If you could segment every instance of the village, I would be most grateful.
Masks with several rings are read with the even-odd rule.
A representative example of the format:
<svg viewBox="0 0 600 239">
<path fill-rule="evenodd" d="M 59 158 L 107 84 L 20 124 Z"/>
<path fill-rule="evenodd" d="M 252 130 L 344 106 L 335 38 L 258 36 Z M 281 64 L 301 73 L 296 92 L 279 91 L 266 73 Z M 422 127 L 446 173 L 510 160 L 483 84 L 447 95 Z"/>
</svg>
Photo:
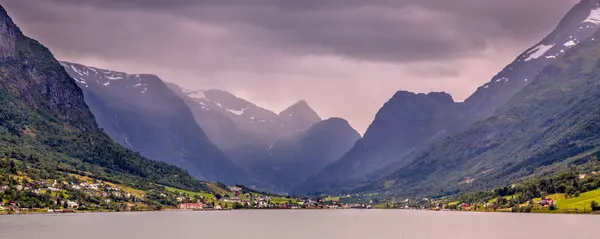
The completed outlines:
<svg viewBox="0 0 600 239">
<path fill-rule="evenodd" d="M 267 195 L 257 192 L 248 192 L 247 189 L 236 186 L 225 187 L 217 193 L 196 193 L 164 187 L 142 191 L 126 187 L 121 187 L 110 183 L 88 179 L 69 178 L 64 180 L 41 180 L 31 181 L 27 179 L 17 180 L 11 180 L 8 185 L 0 185 L 0 214 L 41 213 L 64 213 L 87 212 L 168 210 L 192 210 L 196 211 L 258 209 L 370 209 L 374 207 L 370 204 L 361 204 L 341 203 L 337 200 L 329 200 L 322 198 L 298 198 L 276 195 Z"/>
<path fill-rule="evenodd" d="M 177 208 L 181 210 L 194 210 L 198 211 L 205 210 L 221 210 L 244 209 L 371 209 L 374 207 L 370 204 L 357 204 L 341 203 L 336 200 L 329 200 L 322 198 L 300 198 L 300 199 L 289 197 L 264 195 L 250 192 L 246 192 L 241 188 L 236 186 L 228 187 L 233 196 L 226 195 L 220 199 L 212 200 L 207 200 L 206 198 L 194 199 L 183 197 L 177 197 L 179 203 Z"/>
<path fill-rule="evenodd" d="M 41 212 L 54 213 L 71 212 L 89 210 L 115 209 L 119 206 L 119 210 L 132 210 L 131 206 L 146 201 L 145 196 L 141 194 L 137 195 L 127 192 L 112 184 L 101 182 L 87 182 L 47 180 L 30 181 L 25 179 L 20 182 L 17 182 L 10 185 L 0 185 L 0 197 L 2 200 L 0 204 L 0 212 L 24 213 L 31 212 Z"/>
</svg>

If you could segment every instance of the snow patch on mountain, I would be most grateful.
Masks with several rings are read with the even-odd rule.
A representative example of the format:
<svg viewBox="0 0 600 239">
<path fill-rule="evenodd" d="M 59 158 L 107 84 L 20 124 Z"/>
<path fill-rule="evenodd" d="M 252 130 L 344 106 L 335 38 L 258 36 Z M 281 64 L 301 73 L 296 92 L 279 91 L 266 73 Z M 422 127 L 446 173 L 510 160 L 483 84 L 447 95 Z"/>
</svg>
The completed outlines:
<svg viewBox="0 0 600 239">
<path fill-rule="evenodd" d="M 77 83 L 87 88 L 90 84 L 105 87 L 123 87 L 128 88 L 132 87 L 135 88 L 144 86 L 140 91 L 142 94 L 148 91 L 148 84 L 140 77 L 141 75 L 137 74 L 131 75 L 123 72 L 119 72 L 102 69 L 66 62 L 59 62 Z"/>
<path fill-rule="evenodd" d="M 196 90 L 181 88 L 182 91 L 191 98 L 198 100 L 201 99 L 205 99 L 207 98 L 203 90 Z"/>
<path fill-rule="evenodd" d="M 230 109 L 225 109 L 229 112 L 239 116 L 243 114 L 244 114 L 244 112 L 249 108 L 244 108 L 240 110 Z M 251 117 L 252 119 L 255 117 Z"/>
<path fill-rule="evenodd" d="M 598 25 L 600 24 L 600 8 L 595 8 L 597 9 L 593 9 L 588 17 L 582 22 L 585 23 L 590 23 Z"/>
<path fill-rule="evenodd" d="M 539 45 L 533 49 L 529 52 L 528 51 L 529 56 L 525 59 L 525 61 L 529 61 L 535 59 L 536 59 L 542 56 L 547 52 L 552 49 L 555 45 L 556 44 L 551 44 L 547 45 L 544 44 L 540 45 Z"/>
<path fill-rule="evenodd" d="M 577 44 L 575 41 L 571 40 L 569 41 L 565 43 L 564 42 L 564 46 L 568 46 L 567 47 L 578 45 Z"/>
</svg>

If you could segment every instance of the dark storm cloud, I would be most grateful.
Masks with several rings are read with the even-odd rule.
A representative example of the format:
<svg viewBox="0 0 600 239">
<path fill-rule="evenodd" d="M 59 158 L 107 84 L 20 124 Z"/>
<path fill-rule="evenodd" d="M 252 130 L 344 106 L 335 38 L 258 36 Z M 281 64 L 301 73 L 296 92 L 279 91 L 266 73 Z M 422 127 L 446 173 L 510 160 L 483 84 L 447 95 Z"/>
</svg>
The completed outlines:
<svg viewBox="0 0 600 239">
<path fill-rule="evenodd" d="M 24 32 L 48 46 L 59 59 L 134 73 L 154 73 L 169 81 L 196 88 L 220 88 L 272 109 L 280 109 L 300 99 L 305 99 L 323 116 L 338 116 L 346 118 L 360 131 L 365 130 L 380 107 L 397 90 L 450 92 L 458 100 L 465 98 L 523 51 L 539 41 L 556 26 L 561 18 L 578 0 L 255 0 L 0 0 Z"/>
<path fill-rule="evenodd" d="M 574 0 L 516 0 L 494 1 L 470 0 L 274 0 L 122 0 L 5 0 L 6 2 L 15 3 L 23 9 L 27 9 L 40 2 L 47 4 L 53 3 L 59 6 L 78 5 L 94 8 L 107 8 L 123 12 L 132 11 L 143 11 L 189 18 L 204 23 L 225 26 L 246 36 L 248 41 L 258 41 L 257 44 L 281 48 L 290 53 L 303 54 L 308 52 L 316 54 L 335 54 L 362 60 L 372 60 L 398 62 L 440 59 L 471 56 L 488 47 L 491 38 L 518 40 L 529 40 L 547 31 L 549 25 L 555 25 L 568 8 L 574 4 Z M 65 15 L 37 14 L 30 17 L 43 21 L 56 21 Z"/>
</svg>

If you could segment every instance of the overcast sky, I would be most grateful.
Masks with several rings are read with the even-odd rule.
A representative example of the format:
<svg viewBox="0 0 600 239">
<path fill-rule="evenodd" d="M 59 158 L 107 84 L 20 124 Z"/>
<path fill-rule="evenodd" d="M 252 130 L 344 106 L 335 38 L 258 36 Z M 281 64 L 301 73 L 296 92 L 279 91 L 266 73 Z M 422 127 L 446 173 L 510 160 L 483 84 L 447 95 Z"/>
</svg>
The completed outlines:
<svg viewBox="0 0 600 239">
<path fill-rule="evenodd" d="M 367 128 L 379 108 L 399 89 L 417 92 L 442 91 L 451 93 L 457 101 L 462 101 L 524 50 L 533 45 L 553 29 L 561 18 L 578 0 L 271 0 L 0 0 L 3 5 L 26 34 L 46 44 L 58 59 L 132 73 L 153 73 L 168 81 L 192 88 L 208 89 L 213 88 L 223 89 L 277 112 L 300 99 L 306 99 L 322 117 L 344 117 L 361 132 Z"/>
</svg>

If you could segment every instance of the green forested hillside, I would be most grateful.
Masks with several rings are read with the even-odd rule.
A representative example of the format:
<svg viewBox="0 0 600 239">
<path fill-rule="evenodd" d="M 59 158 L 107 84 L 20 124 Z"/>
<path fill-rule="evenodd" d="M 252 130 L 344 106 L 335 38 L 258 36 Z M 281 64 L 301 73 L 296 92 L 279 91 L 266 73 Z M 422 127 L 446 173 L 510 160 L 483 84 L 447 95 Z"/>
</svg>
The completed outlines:
<svg viewBox="0 0 600 239">
<path fill-rule="evenodd" d="M 179 168 L 162 163 L 155 162 L 142 157 L 138 154 L 126 149 L 111 141 L 108 136 L 99 130 L 92 115 L 83 100 L 82 92 L 52 55 L 49 50 L 36 41 L 23 35 L 19 28 L 14 24 L 4 9 L 0 7 L 0 158 L 16 159 L 46 172 L 55 170 L 76 172 L 137 187 L 143 187 L 151 182 L 188 189 L 200 190 L 205 189 L 205 184 L 196 180 Z"/>
</svg>

